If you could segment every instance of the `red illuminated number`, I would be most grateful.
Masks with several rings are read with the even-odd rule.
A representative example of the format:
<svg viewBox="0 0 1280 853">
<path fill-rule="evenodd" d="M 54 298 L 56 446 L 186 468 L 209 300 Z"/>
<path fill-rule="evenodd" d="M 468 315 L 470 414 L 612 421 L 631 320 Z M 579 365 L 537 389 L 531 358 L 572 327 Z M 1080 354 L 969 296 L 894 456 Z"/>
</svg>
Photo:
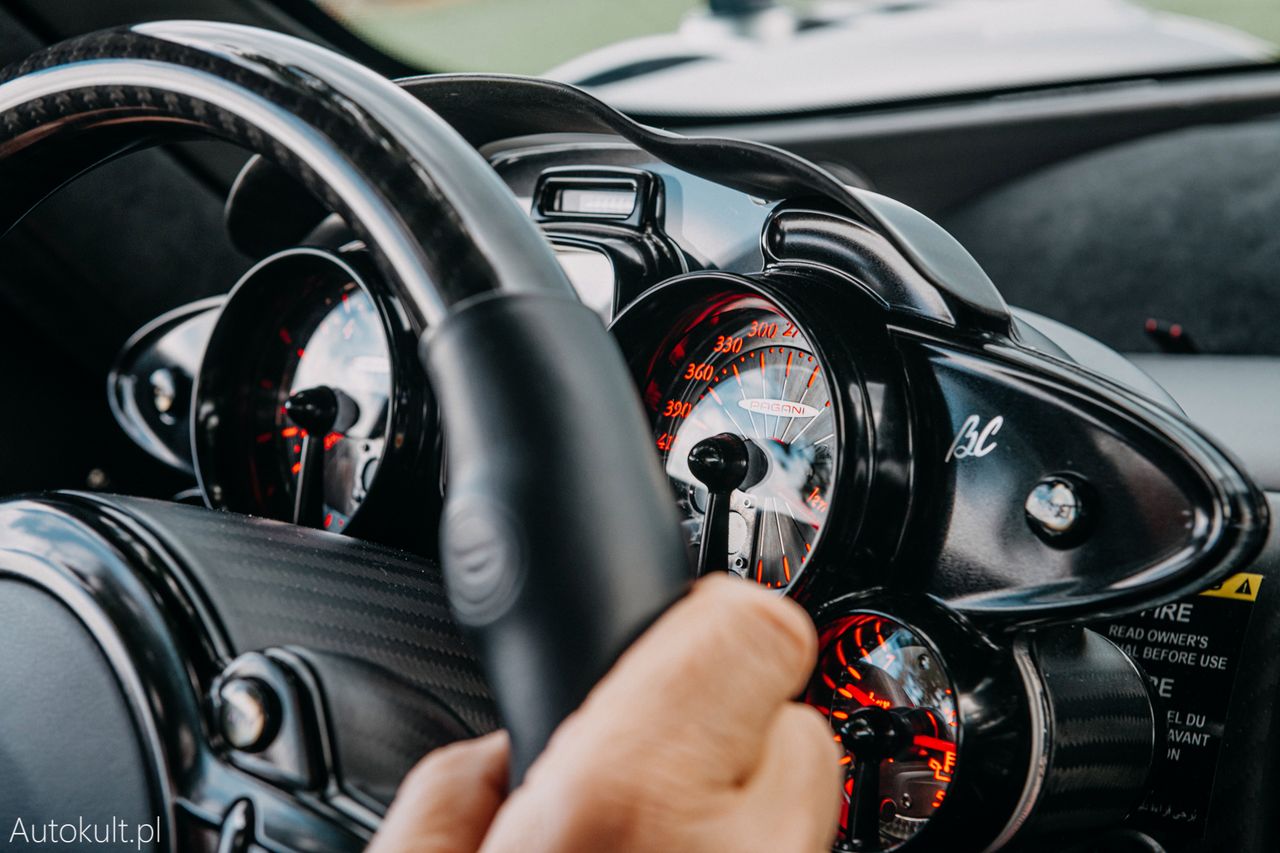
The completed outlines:
<svg viewBox="0 0 1280 853">
<path fill-rule="evenodd" d="M 807 496 L 806 501 L 814 510 L 825 513 L 828 508 L 828 502 L 823 498 L 819 487 L 814 487 L 811 493 Z"/>
<path fill-rule="evenodd" d="M 665 452 L 670 450 L 674 441 L 674 437 L 671 433 L 664 432 L 657 440 L 656 444 L 658 449 Z"/>
<path fill-rule="evenodd" d="M 743 339 L 739 337 L 718 335 L 714 350 L 718 353 L 737 353 L 741 351 L 743 347 Z"/>
<path fill-rule="evenodd" d="M 710 380 L 714 374 L 714 369 L 712 365 L 708 363 L 691 363 L 688 367 L 684 376 L 685 379 Z"/>
<path fill-rule="evenodd" d="M 692 407 L 692 402 L 681 402 L 674 400 L 667 400 L 665 408 L 663 412 L 663 416 L 668 417 L 685 418 L 690 414 Z"/>
<path fill-rule="evenodd" d="M 782 337 L 795 337 L 798 335 L 798 331 L 796 327 L 793 323 L 788 322 Z"/>
<path fill-rule="evenodd" d="M 778 327 L 777 323 L 761 323 L 757 321 L 753 321 L 747 337 L 755 338 L 759 337 L 766 338 L 772 338 L 776 337 L 778 331 Z"/>
</svg>

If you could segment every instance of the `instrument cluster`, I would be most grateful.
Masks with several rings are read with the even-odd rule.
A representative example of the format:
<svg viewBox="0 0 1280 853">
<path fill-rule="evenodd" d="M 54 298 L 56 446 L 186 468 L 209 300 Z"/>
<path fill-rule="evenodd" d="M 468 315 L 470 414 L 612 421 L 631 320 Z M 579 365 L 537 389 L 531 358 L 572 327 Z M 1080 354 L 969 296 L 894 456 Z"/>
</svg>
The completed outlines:
<svg viewBox="0 0 1280 853">
<path fill-rule="evenodd" d="M 652 427 L 653 448 L 669 480 L 688 546 L 692 576 L 724 572 L 815 604 L 856 587 L 859 571 L 844 564 L 856 540 L 869 566 L 884 562 L 898 543 L 882 534 L 900 525 L 906 511 L 894 470 L 904 470 L 906 413 L 886 333 L 871 299 L 848 283 L 805 270 L 777 270 L 744 274 L 723 270 L 679 272 L 696 262 L 690 256 L 644 287 L 603 281 L 628 268 L 620 258 L 586 268 L 583 259 L 608 259 L 613 234 L 588 249 L 565 216 L 546 215 L 572 281 L 612 329 L 627 359 Z M 207 505 L 431 552 L 434 546 L 431 507 L 438 507 L 447 481 L 438 417 L 415 353 L 419 333 L 377 281 L 362 247 L 290 248 L 266 258 L 245 274 L 225 300 L 178 324 L 169 334 L 207 335 L 203 358 L 189 376 L 191 463 Z M 957 701 L 943 659 L 915 629 L 886 615 L 852 610 L 832 619 L 823 630 L 821 664 L 803 698 L 826 715 L 844 750 L 845 785 L 839 844 L 844 849 L 887 849 L 916 835 L 942 804 L 957 760 Z M 134 376 L 130 390 L 145 403 L 145 379 Z M 534 199 L 546 209 L 550 190 L 541 189 Z M 575 172 L 573 190 L 588 179 Z"/>
<path fill-rule="evenodd" d="M 201 491 L 210 506 L 368 538 L 411 544 L 414 526 L 397 509 L 427 492 L 422 483 L 434 468 L 434 424 L 412 344 L 415 336 L 401 314 L 368 286 L 362 253 L 300 248 L 274 255 L 252 268 L 230 293 L 214 325 L 195 384 L 192 415 L 192 442 Z"/>
<path fill-rule="evenodd" d="M 812 614 L 820 636 L 819 663 L 801 698 L 824 715 L 842 752 L 843 803 L 835 846 L 842 851 L 916 849 L 932 842 L 986 850 L 1032 831 L 1114 825 L 1141 800 L 1156 746 L 1155 712 L 1142 675 L 1118 645 L 1075 624 L 1082 615 L 1135 613 L 1149 600 L 1196 594 L 1210 562 L 1238 560 L 1259 542 L 1257 496 L 1211 445 L 1161 407 L 1160 397 L 1082 368 L 1046 334 L 1014 323 L 998 295 L 942 293 L 875 231 L 830 210 L 766 203 L 615 149 L 602 149 L 588 166 L 565 168 L 562 149 L 497 157 L 494 164 L 557 249 L 574 288 L 609 327 L 626 359 L 687 544 L 690 577 L 724 572 L 794 598 Z M 225 299 L 163 317 L 132 338 L 112 375 L 113 410 L 131 436 L 161 460 L 194 473 L 204 504 L 431 553 L 447 478 L 439 416 L 416 350 L 422 334 L 380 280 L 362 246 L 348 235 L 272 254 L 249 271 Z M 1081 764 L 1115 756 L 1101 802 L 1082 812 L 1072 785 Z M 1112 750 L 1102 757 L 1053 745 L 1086 742 L 1105 725 Z M 1107 686 L 1105 701 L 1078 701 L 1082 673 Z M 1211 791 L 1213 780 L 1186 779 L 1178 784 Z"/>
<path fill-rule="evenodd" d="M 287 516 L 296 524 L 342 531 L 353 518 L 373 482 L 386 438 L 392 380 L 387 338 L 372 300 L 351 274 L 314 278 L 316 286 L 303 292 L 301 303 L 285 313 L 252 372 L 235 390 L 242 398 L 242 421 L 231 426 L 252 436 L 254 448 L 250 455 L 249 481 L 241 492 L 261 514 Z M 235 312 L 227 311 L 216 328 L 199 388 L 206 399 L 197 420 L 205 439 L 201 446 L 212 454 L 214 436 L 223 425 L 207 395 L 218 393 L 219 369 L 212 366 L 231 354 L 222 352 L 240 335 L 233 329 Z M 207 490 L 224 504 L 237 489 L 211 465 L 201 467 Z M 254 286 L 252 277 L 242 285 L 239 298 Z M 345 272 L 335 263 L 333 273 Z"/>
<path fill-rule="evenodd" d="M 878 612 L 858 612 L 835 620 L 821 631 L 819 663 L 804 699 L 827 717 L 844 752 L 841 763 L 845 770 L 844 797 L 837 842 L 841 848 L 852 850 L 890 849 L 914 837 L 944 803 L 956 771 L 959 730 L 958 696 L 938 651 L 912 627 Z"/>
</svg>

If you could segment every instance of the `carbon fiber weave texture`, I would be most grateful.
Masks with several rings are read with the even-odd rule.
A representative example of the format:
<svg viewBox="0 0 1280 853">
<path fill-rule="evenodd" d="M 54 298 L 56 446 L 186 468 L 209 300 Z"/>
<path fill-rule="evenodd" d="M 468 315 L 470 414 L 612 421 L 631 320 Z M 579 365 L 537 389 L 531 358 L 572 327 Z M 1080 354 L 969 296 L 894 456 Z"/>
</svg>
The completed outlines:
<svg viewBox="0 0 1280 853">
<path fill-rule="evenodd" d="M 163 63 L 210 74 L 279 106 L 298 117 L 335 145 L 382 199 L 389 200 L 420 244 L 431 247 L 425 258 L 432 277 L 442 289 L 469 292 L 495 275 L 439 188 L 386 129 L 361 106 L 315 77 L 262 56 L 237 55 L 234 59 L 125 28 L 92 34 L 52 46 L 0 71 L 0 84 L 34 72 L 72 64 L 123 59 Z M 26 149 L 36 143 L 44 167 L 56 169 L 61 143 L 77 144 L 77 134 L 46 134 L 49 129 L 69 124 L 99 124 L 109 117 L 116 129 L 123 119 L 151 119 L 150 125 L 130 130 L 131 136 L 152 142 L 172 136 L 213 136 L 262 155 L 299 181 L 316 198 L 345 217 L 357 233 L 368 239 L 358 218 L 306 163 L 256 126 L 229 111 L 197 98 L 139 86 L 101 85 L 28 101 L 0 114 L 0 178 L 16 177 L 26 167 Z M 368 242 L 383 275 L 393 275 L 373 240 Z"/>
<path fill-rule="evenodd" d="M 112 497 L 109 501 L 161 540 L 207 597 L 235 654 L 276 646 L 297 646 L 306 650 L 372 664 L 439 700 L 475 733 L 491 731 L 499 725 L 478 663 L 468 650 L 451 617 L 439 566 L 411 555 L 337 535 L 311 531 L 281 523 L 146 499 Z"/>
</svg>

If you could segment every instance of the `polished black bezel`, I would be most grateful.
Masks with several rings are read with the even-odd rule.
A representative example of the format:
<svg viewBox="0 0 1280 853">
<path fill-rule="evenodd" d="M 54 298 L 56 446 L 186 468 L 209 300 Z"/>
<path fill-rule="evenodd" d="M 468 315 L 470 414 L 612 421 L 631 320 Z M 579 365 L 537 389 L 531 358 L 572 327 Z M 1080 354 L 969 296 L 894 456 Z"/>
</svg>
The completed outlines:
<svg viewBox="0 0 1280 853">
<path fill-rule="evenodd" d="M 1012 646 L 996 643 L 963 616 L 928 596 L 873 589 L 838 597 L 812 612 L 819 631 L 847 616 L 868 612 L 903 624 L 936 654 L 957 694 L 957 762 L 945 801 L 936 814 L 910 839 L 895 850 L 983 850 L 1003 833 L 1014 834 L 1022 825 L 1012 826 L 1031 771 L 1047 754 L 1047 740 L 1035 735 L 1038 682 L 1021 671 Z"/>
<path fill-rule="evenodd" d="M 174 381 L 177 400 L 190 395 L 190 388 L 180 387 L 187 378 L 177 356 L 160 357 L 165 344 L 193 324 L 204 322 L 223 305 L 224 297 L 214 296 L 183 305 L 161 314 L 135 331 L 121 348 L 107 376 L 107 398 L 111 413 L 117 424 L 134 443 L 162 463 L 184 474 L 194 474 L 190 445 L 189 402 L 179 411 L 160 412 L 147 399 L 151 386 L 148 374 L 157 369 L 183 374 Z"/>
<path fill-rule="evenodd" d="M 856 580 L 844 575 L 835 581 L 846 590 L 857 587 L 873 576 L 872 563 L 883 564 L 897 547 L 896 536 L 883 534 L 899 529 L 906 501 L 884 500 L 884 506 L 871 507 L 871 495 L 906 487 L 887 476 L 877 476 L 884 453 L 905 452 L 907 446 L 893 447 L 905 420 L 895 368 L 885 357 L 890 351 L 884 326 L 869 318 L 859 294 L 821 276 L 797 272 L 780 272 L 750 277 L 721 272 L 696 272 L 670 279 L 651 288 L 619 316 L 612 327 L 638 385 L 649 375 L 666 342 L 695 315 L 711 303 L 733 296 L 756 298 L 776 307 L 788 321 L 796 323 L 827 378 L 839 441 L 835 452 L 829 516 L 804 569 L 796 573 L 786 593 L 804 599 L 834 584 L 825 568 L 838 560 L 843 565 L 858 565 Z M 868 403 L 867 382 L 893 390 L 882 395 L 881 413 L 896 427 L 888 434 Z M 897 528 L 891 523 L 882 524 L 863 542 L 860 536 L 869 515 L 881 522 L 887 515 L 897 518 Z"/>
<path fill-rule="evenodd" d="M 407 502 L 434 515 L 439 505 L 437 449 L 429 437 L 437 434 L 438 421 L 416 353 L 418 333 L 403 308 L 381 287 L 370 286 L 376 275 L 358 245 L 343 252 L 307 247 L 289 249 L 266 258 L 248 271 L 231 291 L 209 341 L 193 395 L 192 439 L 198 482 L 208 506 L 288 520 L 286 507 L 265 502 L 254 490 L 248 465 L 260 465 L 261 477 L 276 477 L 281 466 L 261 457 L 272 448 L 255 444 L 255 422 L 264 392 L 256 385 L 267 364 L 266 343 L 275 335 L 282 319 L 334 284 L 355 283 L 375 307 L 387 342 L 391 365 L 386 440 L 376 474 L 366 497 L 342 533 L 408 546 L 428 547 L 435 539 L 434 525 L 417 523 L 399 508 Z"/>
</svg>

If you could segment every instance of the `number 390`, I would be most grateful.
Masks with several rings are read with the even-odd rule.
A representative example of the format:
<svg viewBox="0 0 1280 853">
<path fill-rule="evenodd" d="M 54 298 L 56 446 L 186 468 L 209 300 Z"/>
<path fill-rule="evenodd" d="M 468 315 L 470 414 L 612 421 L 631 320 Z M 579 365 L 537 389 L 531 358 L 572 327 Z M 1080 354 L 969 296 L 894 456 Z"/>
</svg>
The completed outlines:
<svg viewBox="0 0 1280 853">
<path fill-rule="evenodd" d="M 665 408 L 663 412 L 664 417 L 686 418 L 690 414 L 693 406 L 692 402 L 683 402 L 675 400 L 667 400 Z"/>
</svg>

